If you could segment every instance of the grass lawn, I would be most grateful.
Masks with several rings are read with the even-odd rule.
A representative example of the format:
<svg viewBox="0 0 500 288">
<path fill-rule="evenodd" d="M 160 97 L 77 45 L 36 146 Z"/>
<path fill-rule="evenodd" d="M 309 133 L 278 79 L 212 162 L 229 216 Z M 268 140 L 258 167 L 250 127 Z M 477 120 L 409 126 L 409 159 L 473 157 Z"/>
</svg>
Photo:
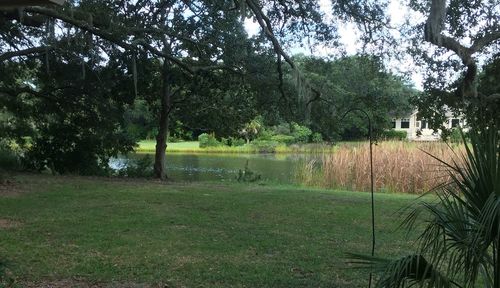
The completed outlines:
<svg viewBox="0 0 500 288">
<path fill-rule="evenodd" d="M 36 287 L 49 284 L 60 287 L 95 284 L 99 287 L 134 287 L 139 284 L 166 287 L 360 287 L 365 285 L 368 275 L 362 271 L 350 269 L 344 259 L 346 252 L 370 253 L 370 226 L 369 193 L 339 192 L 283 186 L 266 186 L 231 183 L 163 183 L 141 180 L 117 180 L 101 178 L 59 177 L 36 175 L 17 175 L 15 187 L 3 188 L 0 198 L 0 257 L 21 286 Z M 400 218 L 396 211 L 412 201 L 413 196 L 380 194 L 376 196 L 377 214 L 377 253 L 385 255 L 401 254 L 411 245 L 402 239 L 403 232 L 394 232 Z"/>
<path fill-rule="evenodd" d="M 246 144 L 242 146 L 223 146 L 200 148 L 198 141 L 188 141 L 186 142 L 168 143 L 166 151 L 171 152 L 198 153 L 259 153 L 259 149 L 251 145 Z M 276 153 L 330 153 L 336 151 L 333 146 L 326 144 L 307 144 L 287 146 L 283 144 L 278 146 L 274 149 Z M 135 151 L 140 153 L 155 152 L 155 147 L 156 143 L 155 140 L 144 140 L 139 141 L 138 146 Z"/>
<path fill-rule="evenodd" d="M 190 151 L 194 149 L 199 149 L 199 142 L 195 141 L 191 141 L 189 142 L 168 143 L 167 150 L 168 151 Z M 138 143 L 139 145 L 137 149 L 135 149 L 139 152 L 154 152 L 156 143 L 155 140 L 143 140 Z"/>
<path fill-rule="evenodd" d="M 199 153 L 258 153 L 258 151 L 247 145 L 235 147 L 223 146 L 215 147 L 199 148 L 199 141 L 187 141 L 185 142 L 168 143 L 166 151 L 169 152 Z M 138 146 L 135 150 L 136 152 L 143 153 L 155 152 L 155 147 L 156 143 L 155 140 L 143 140 L 138 142 Z"/>
</svg>

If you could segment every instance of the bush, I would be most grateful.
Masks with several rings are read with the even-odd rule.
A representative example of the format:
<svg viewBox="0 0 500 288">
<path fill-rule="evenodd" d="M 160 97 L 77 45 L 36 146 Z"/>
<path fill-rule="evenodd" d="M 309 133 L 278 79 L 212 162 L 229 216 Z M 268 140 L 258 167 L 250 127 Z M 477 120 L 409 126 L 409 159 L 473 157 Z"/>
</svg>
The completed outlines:
<svg viewBox="0 0 500 288">
<path fill-rule="evenodd" d="M 200 148 L 213 147 L 221 146 L 223 144 L 220 142 L 216 139 L 214 134 L 210 134 L 204 133 L 198 136 L 199 146 Z"/>
<path fill-rule="evenodd" d="M 407 138 L 407 132 L 405 131 L 390 130 L 386 130 L 381 133 L 381 138 L 385 140 L 400 140 L 398 141 L 406 140 Z"/>
<path fill-rule="evenodd" d="M 231 146 L 237 147 L 238 146 L 242 146 L 246 143 L 244 139 L 235 137 L 229 137 L 227 143 L 228 141 L 228 145 Z"/>
<path fill-rule="evenodd" d="M 311 138 L 311 142 L 315 143 L 319 143 L 323 142 L 323 138 L 321 134 L 321 133 L 316 132 L 312 134 Z"/>
<path fill-rule="evenodd" d="M 21 167 L 18 155 L 13 151 L 7 147 L 3 146 L 4 147 L 0 146 L 0 170 L 11 171 L 21 170 L 20 169 Z"/>
<path fill-rule="evenodd" d="M 259 132 L 257 139 L 257 140 L 266 141 L 271 141 L 274 134 L 273 132 L 267 129 L 262 128 Z"/>
<path fill-rule="evenodd" d="M 287 135 L 291 135 L 290 124 L 286 123 L 281 123 L 281 124 L 274 126 L 270 128 L 274 134 L 278 135 L 280 134 Z"/>
<path fill-rule="evenodd" d="M 193 134 L 191 131 L 185 130 L 182 128 L 184 124 L 180 121 L 177 120 L 174 125 L 175 127 L 169 134 L 169 142 L 173 143 L 177 142 L 190 141 L 193 139 Z"/>
<path fill-rule="evenodd" d="M 272 136 L 270 140 L 274 141 L 288 145 L 292 144 L 295 142 L 295 138 L 293 136 L 287 135 L 280 134 Z"/>
<path fill-rule="evenodd" d="M 279 143 L 275 141 L 259 140 L 255 140 L 250 144 L 260 153 L 275 153 L 276 151 L 276 149 L 279 145 Z"/>
<path fill-rule="evenodd" d="M 261 180 L 261 175 L 259 174 L 257 174 L 253 171 L 249 169 L 248 165 L 249 161 L 247 160 L 245 165 L 244 170 L 239 169 L 237 179 L 238 182 L 255 182 Z"/>
<path fill-rule="evenodd" d="M 459 143 L 463 142 L 462 136 L 460 130 L 456 128 L 452 129 L 448 136 L 448 140 L 453 143 Z M 462 134 L 463 132 L 466 139 L 466 141 L 469 137 L 468 133 L 462 131 Z"/>
<path fill-rule="evenodd" d="M 296 123 L 292 123 L 292 135 L 295 139 L 295 143 L 308 143 L 312 134 L 312 130 L 305 126 L 302 126 Z"/>
<path fill-rule="evenodd" d="M 138 159 L 128 159 L 126 163 L 126 167 L 118 171 L 118 175 L 126 177 L 153 177 L 153 163 L 151 155 L 146 155 Z"/>
</svg>

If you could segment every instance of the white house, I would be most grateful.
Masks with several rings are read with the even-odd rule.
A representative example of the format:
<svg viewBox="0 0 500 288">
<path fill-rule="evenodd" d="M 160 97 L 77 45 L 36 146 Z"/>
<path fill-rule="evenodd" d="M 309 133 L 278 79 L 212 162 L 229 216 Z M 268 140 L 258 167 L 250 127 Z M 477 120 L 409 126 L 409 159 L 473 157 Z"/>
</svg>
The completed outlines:
<svg viewBox="0 0 500 288">
<path fill-rule="evenodd" d="M 406 131 L 407 133 L 408 140 L 415 141 L 436 141 L 441 139 L 441 129 L 436 132 L 432 129 L 430 129 L 428 122 L 424 119 L 418 118 L 418 111 L 415 110 L 412 114 L 407 116 L 403 118 L 393 118 L 392 125 L 392 129 L 399 131 Z M 446 119 L 442 126 L 447 128 L 466 127 L 466 120 L 462 117 L 458 117 L 451 112 L 445 113 Z"/>
</svg>

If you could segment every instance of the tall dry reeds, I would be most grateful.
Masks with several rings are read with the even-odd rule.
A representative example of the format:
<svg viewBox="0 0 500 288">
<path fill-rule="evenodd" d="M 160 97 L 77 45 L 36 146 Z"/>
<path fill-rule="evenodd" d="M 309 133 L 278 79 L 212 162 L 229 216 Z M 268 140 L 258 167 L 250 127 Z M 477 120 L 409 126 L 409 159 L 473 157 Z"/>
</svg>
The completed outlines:
<svg viewBox="0 0 500 288">
<path fill-rule="evenodd" d="M 441 163 L 424 152 L 426 152 L 444 161 L 451 161 L 455 152 L 463 148 L 458 146 L 451 148 L 444 143 L 437 142 L 427 143 L 381 142 L 373 146 L 375 185 L 376 191 L 386 192 L 423 193 L 448 180 L 449 176 Z M 313 160 L 303 163 L 296 173 L 296 180 L 302 185 L 357 191 L 370 191 L 369 144 L 365 143 L 360 145 L 342 146 L 333 154 L 324 154 L 321 160 Z"/>
</svg>

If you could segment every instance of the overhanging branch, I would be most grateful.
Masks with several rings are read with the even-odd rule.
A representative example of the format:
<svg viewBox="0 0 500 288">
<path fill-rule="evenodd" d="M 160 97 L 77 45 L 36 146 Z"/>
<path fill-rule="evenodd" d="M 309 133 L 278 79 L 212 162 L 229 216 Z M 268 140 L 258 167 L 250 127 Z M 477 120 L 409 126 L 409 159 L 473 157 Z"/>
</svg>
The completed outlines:
<svg viewBox="0 0 500 288">
<path fill-rule="evenodd" d="M 474 41 L 470 47 L 466 47 L 453 38 L 443 35 L 443 31 L 445 26 L 446 13 L 447 9 L 447 0 L 432 0 L 429 16 L 425 24 L 424 39 L 429 42 L 439 47 L 444 48 L 453 52 L 460 58 L 463 64 L 467 67 L 461 87 L 458 92 L 464 97 L 478 97 L 477 89 L 474 83 L 477 76 L 477 69 L 478 71 L 476 60 L 471 56 L 475 53 L 480 51 L 487 46 L 500 39 L 500 27 L 494 32 L 488 33 Z"/>
<path fill-rule="evenodd" d="M 246 0 L 246 3 L 253 13 L 266 36 L 271 42 L 274 50 L 278 57 L 278 61 L 279 87 L 282 97 L 285 97 L 283 88 L 283 72 L 281 63 L 282 59 L 293 69 L 295 70 L 298 68 L 291 58 L 283 49 L 275 35 L 273 31 L 272 23 L 269 19 L 263 12 L 261 8 L 255 0 Z M 322 93 L 317 89 L 308 84 L 308 88 L 316 95 L 313 99 L 319 99 Z M 311 103 L 310 99 L 306 104 L 307 108 Z M 305 84 L 308 82 L 303 79 Z"/>
<path fill-rule="evenodd" d="M 44 46 L 40 47 L 34 47 L 16 51 L 11 51 L 0 54 L 0 62 L 1 62 L 17 57 L 26 56 L 34 54 L 41 54 L 45 53 L 50 50 L 52 50 L 52 48 L 47 46 Z"/>
</svg>

